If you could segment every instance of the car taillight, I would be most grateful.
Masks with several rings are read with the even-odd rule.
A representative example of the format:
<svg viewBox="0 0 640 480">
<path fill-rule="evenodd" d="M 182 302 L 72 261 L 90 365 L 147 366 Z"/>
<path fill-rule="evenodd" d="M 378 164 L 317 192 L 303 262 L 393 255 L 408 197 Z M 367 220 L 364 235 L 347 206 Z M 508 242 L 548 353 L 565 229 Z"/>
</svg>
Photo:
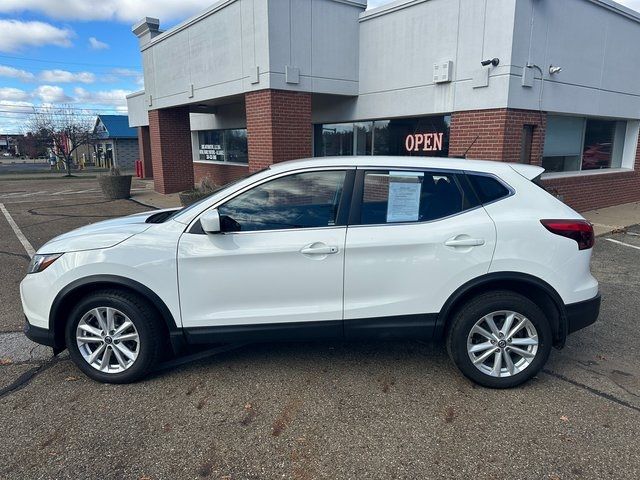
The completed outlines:
<svg viewBox="0 0 640 480">
<path fill-rule="evenodd" d="M 585 220 L 541 220 L 542 225 L 548 230 L 553 233 L 562 236 L 575 240 L 578 244 L 579 250 L 589 249 L 593 247 L 595 242 L 594 230 L 592 224 Z"/>
</svg>

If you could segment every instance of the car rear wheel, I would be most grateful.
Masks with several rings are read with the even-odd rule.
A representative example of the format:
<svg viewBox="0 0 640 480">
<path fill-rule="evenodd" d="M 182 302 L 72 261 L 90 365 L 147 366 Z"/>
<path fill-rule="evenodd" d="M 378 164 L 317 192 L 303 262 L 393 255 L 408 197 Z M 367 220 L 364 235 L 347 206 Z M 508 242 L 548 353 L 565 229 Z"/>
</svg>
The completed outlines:
<svg viewBox="0 0 640 480">
<path fill-rule="evenodd" d="M 543 312 L 535 303 L 523 296 L 510 291 L 495 291 L 480 295 L 470 300 L 455 314 L 447 339 L 447 348 L 450 356 L 463 374 L 478 384 L 492 388 L 507 388 L 519 385 L 536 375 L 547 361 L 552 345 L 552 335 L 548 320 Z"/>
<path fill-rule="evenodd" d="M 106 383 L 128 383 L 140 379 L 152 369 L 158 358 L 161 345 L 161 332 L 154 319 L 153 311 L 143 299 L 129 293 L 115 290 L 107 290 L 94 293 L 81 299 L 73 309 L 66 330 L 66 343 L 73 361 L 85 374 L 95 380 Z"/>
</svg>

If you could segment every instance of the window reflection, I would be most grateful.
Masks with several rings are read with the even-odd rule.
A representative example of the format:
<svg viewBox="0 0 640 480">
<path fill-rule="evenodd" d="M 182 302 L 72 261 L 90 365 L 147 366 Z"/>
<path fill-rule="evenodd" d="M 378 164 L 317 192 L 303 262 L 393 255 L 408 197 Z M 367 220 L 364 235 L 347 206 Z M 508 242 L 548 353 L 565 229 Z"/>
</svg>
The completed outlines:
<svg viewBox="0 0 640 480">
<path fill-rule="evenodd" d="M 323 124 L 315 126 L 315 156 L 367 155 L 416 156 L 448 156 L 450 119 L 449 115 L 432 116 L 334 124 Z"/>
<path fill-rule="evenodd" d="M 617 168 L 622 167 L 622 159 L 626 130 L 626 121 L 596 119 L 566 116 L 555 116 L 549 115 L 547 122 L 542 166 L 549 172 L 561 172 Z"/>
<path fill-rule="evenodd" d="M 198 137 L 199 147 L 198 156 L 199 160 L 204 161 L 234 162 L 237 163 L 248 163 L 248 154 L 247 133 L 246 129 L 232 129 L 228 130 L 216 130 L 198 131 Z"/>
<path fill-rule="evenodd" d="M 219 208 L 223 231 L 243 231 L 272 230 L 292 228 L 304 228 L 330 226 L 335 224 L 346 171 L 326 171 L 324 172 L 309 172 L 291 175 L 267 182 L 252 189 L 231 200 Z"/>
</svg>

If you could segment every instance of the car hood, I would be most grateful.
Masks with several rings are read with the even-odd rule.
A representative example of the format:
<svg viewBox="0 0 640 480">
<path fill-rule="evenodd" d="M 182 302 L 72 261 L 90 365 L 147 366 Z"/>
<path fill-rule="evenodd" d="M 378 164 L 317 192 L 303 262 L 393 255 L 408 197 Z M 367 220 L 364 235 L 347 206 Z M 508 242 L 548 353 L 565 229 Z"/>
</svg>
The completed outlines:
<svg viewBox="0 0 640 480">
<path fill-rule="evenodd" d="M 160 212 L 158 209 L 153 211 L 146 212 L 99 222 L 82 227 L 56 237 L 51 240 L 39 249 L 37 253 L 44 254 L 74 252 L 84 250 L 102 249 L 112 247 L 136 234 L 140 233 L 151 227 L 152 223 L 145 223 L 148 218 Z"/>
</svg>

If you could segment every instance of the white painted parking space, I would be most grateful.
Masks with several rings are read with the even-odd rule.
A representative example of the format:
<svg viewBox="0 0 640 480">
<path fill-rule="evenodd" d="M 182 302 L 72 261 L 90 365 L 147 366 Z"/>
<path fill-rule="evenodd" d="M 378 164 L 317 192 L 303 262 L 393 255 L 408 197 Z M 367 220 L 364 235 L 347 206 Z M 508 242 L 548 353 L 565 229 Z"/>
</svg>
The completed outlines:
<svg viewBox="0 0 640 480">
<path fill-rule="evenodd" d="M 100 188 L 85 189 L 76 190 L 68 189 L 57 191 L 48 191 L 26 192 L 13 192 L 0 194 L 0 199 L 17 199 L 41 196 L 51 196 L 55 197 L 60 196 L 101 194 Z M 149 185 L 150 186 L 139 188 L 132 188 L 130 192 L 137 192 L 149 190 L 153 186 Z"/>
<path fill-rule="evenodd" d="M 623 246 L 638 250 L 640 250 L 640 246 L 633 245 L 617 240 L 609 238 L 604 239 L 609 242 L 614 243 Z"/>
<path fill-rule="evenodd" d="M 3 214 L 20 242 L 31 259 L 35 254 L 35 250 L 24 234 L 22 232 L 6 208 L 3 203 L 0 203 L 0 210 Z"/>
</svg>

